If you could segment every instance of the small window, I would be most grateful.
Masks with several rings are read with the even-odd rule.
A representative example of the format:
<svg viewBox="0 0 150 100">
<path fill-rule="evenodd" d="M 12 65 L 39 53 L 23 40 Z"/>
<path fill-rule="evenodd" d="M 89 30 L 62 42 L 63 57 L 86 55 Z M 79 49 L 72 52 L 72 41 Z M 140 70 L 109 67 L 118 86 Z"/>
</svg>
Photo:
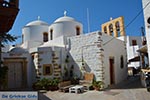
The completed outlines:
<svg viewBox="0 0 150 100">
<path fill-rule="evenodd" d="M 48 34 L 49 33 L 45 32 L 43 34 L 43 42 L 47 42 L 48 40 Z"/>
<path fill-rule="evenodd" d="M 118 21 L 115 23 L 116 29 L 118 31 L 120 31 L 120 25 Z"/>
<path fill-rule="evenodd" d="M 147 21 L 148 24 L 150 24 L 150 16 Z"/>
<path fill-rule="evenodd" d="M 50 32 L 50 40 L 53 40 L 53 29 L 51 29 Z"/>
<path fill-rule="evenodd" d="M 33 53 L 31 56 L 32 60 L 33 60 L 35 55 Z"/>
<path fill-rule="evenodd" d="M 48 65 L 43 65 L 43 75 L 52 75 L 52 67 L 49 63 Z"/>
<path fill-rule="evenodd" d="M 133 46 L 137 45 L 137 41 L 136 40 L 132 40 L 132 46 Z"/>
<path fill-rule="evenodd" d="M 107 33 L 107 29 L 105 25 L 104 29 L 104 33 Z"/>
<path fill-rule="evenodd" d="M 120 60 L 120 67 L 123 68 L 124 68 L 124 62 L 123 55 L 121 55 Z"/>
<path fill-rule="evenodd" d="M 76 27 L 76 35 L 80 35 L 80 28 L 78 27 Z"/>
<path fill-rule="evenodd" d="M 109 26 L 109 32 L 112 33 L 113 33 L 113 25 L 111 23 Z"/>
<path fill-rule="evenodd" d="M 22 43 L 24 43 L 24 35 L 22 35 Z"/>
</svg>

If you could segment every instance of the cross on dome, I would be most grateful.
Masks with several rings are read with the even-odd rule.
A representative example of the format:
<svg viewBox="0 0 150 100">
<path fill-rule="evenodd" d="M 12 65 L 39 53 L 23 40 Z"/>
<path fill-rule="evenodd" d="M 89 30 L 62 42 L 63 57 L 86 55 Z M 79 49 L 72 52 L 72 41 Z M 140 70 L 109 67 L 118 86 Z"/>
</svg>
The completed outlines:
<svg viewBox="0 0 150 100">
<path fill-rule="evenodd" d="M 67 12 L 68 11 L 64 11 L 64 16 L 66 16 Z"/>
<path fill-rule="evenodd" d="M 40 20 L 40 16 L 38 16 L 38 20 Z"/>
</svg>

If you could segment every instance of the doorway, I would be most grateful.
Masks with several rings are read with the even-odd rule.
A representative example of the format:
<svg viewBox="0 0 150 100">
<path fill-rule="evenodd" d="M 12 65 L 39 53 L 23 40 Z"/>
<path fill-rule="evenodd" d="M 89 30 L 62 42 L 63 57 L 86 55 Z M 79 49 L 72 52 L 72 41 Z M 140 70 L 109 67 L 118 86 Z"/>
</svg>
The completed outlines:
<svg viewBox="0 0 150 100">
<path fill-rule="evenodd" d="M 22 84 L 22 78 L 23 80 L 22 75 L 23 77 L 22 73 L 23 75 L 22 68 L 22 63 L 20 62 L 11 62 L 9 63 L 8 64 L 8 70 L 9 68 L 8 73 L 8 87 L 9 89 L 16 88 L 21 88 Z"/>
<path fill-rule="evenodd" d="M 115 84 L 115 79 L 114 66 L 114 58 L 109 58 L 110 68 L 110 85 Z"/>
<path fill-rule="evenodd" d="M 4 62 L 4 66 L 7 66 L 8 67 L 7 80 L 7 88 L 10 89 L 21 89 L 26 87 L 27 85 L 27 71 L 26 66 L 27 68 L 27 63 L 25 59 L 22 58 L 18 59 L 20 58 L 16 59 L 18 58 L 11 59 L 7 58 L 7 60 L 5 57 Z"/>
</svg>

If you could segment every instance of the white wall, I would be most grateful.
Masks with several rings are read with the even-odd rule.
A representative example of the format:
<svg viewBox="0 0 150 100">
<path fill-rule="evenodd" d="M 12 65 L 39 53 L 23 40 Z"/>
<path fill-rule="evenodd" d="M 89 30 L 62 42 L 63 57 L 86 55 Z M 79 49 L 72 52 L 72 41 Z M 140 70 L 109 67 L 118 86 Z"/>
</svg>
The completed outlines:
<svg viewBox="0 0 150 100">
<path fill-rule="evenodd" d="M 26 68 L 27 66 L 27 72 L 26 70 L 27 74 L 27 85 L 28 87 L 32 87 L 32 84 L 34 81 L 35 76 L 34 78 L 35 74 L 35 70 L 33 64 L 32 66 L 31 54 L 30 56 L 29 52 L 21 52 L 23 53 L 15 52 L 13 53 L 14 52 L 10 52 L 12 53 L 15 55 L 10 55 L 10 53 L 4 53 L 2 54 L 2 58 L 11 58 L 9 59 L 13 58 L 12 59 L 16 58 L 20 59 L 19 58 L 23 59 L 21 58 L 26 58 L 27 64 Z"/>
<path fill-rule="evenodd" d="M 44 78 L 53 78 L 54 76 L 54 68 L 52 60 L 52 56 L 53 50 L 55 52 L 56 56 L 57 58 L 58 56 L 58 58 L 55 63 L 59 65 L 61 65 L 61 69 L 63 74 L 63 70 L 65 58 L 66 55 L 65 50 L 63 47 L 52 46 L 50 47 L 39 47 L 38 50 L 38 58 L 41 59 L 40 61 L 36 60 L 34 62 L 36 66 L 36 68 L 40 69 L 39 70 L 39 71 L 42 75 L 39 77 Z M 44 76 L 43 73 L 43 65 L 46 64 L 51 64 L 52 65 L 53 73 L 52 75 L 48 75 Z M 39 67 L 37 66 L 41 66 L 41 68 L 38 68 Z M 37 64 L 35 63 L 39 63 L 39 65 Z"/>
<path fill-rule="evenodd" d="M 150 6 L 149 5 L 146 7 L 146 9 L 145 6 L 148 4 L 149 0 L 142 0 L 143 6 L 144 10 L 143 14 L 144 12 L 144 16 L 145 28 L 146 34 L 147 44 L 148 54 L 148 58 L 150 58 L 150 28 L 150 24 L 148 24 L 147 19 L 150 18 L 150 11 L 149 13 L 150 9 Z M 150 63 L 150 59 L 149 60 L 149 65 Z"/>
<path fill-rule="evenodd" d="M 46 32 L 48 33 L 48 26 L 46 25 L 34 25 L 32 26 L 26 26 L 22 29 L 23 39 L 23 44 L 27 42 L 30 42 L 30 46 L 29 47 L 34 47 L 35 46 L 35 42 L 39 43 L 43 43 L 43 33 Z M 26 47 L 28 48 L 28 46 Z"/>
<path fill-rule="evenodd" d="M 83 33 L 82 26 L 83 25 L 78 22 L 72 21 L 65 21 L 61 22 L 53 23 L 49 28 L 49 39 L 50 37 L 50 31 L 52 28 L 53 32 L 53 39 L 54 39 L 61 36 L 68 36 L 68 37 L 72 36 L 76 36 L 76 28 L 77 26 L 80 27 L 81 35 Z"/>
<path fill-rule="evenodd" d="M 139 52 L 136 51 L 139 50 L 140 47 L 142 47 L 142 37 L 140 36 L 126 36 L 126 41 L 127 55 L 127 61 L 129 61 L 129 60 L 134 58 L 138 56 L 139 56 Z M 140 61 L 136 62 L 130 62 L 128 65 L 128 67 L 135 67 L 136 68 L 140 66 Z M 137 45 L 133 46 L 132 44 L 132 40 L 136 40 L 137 41 Z"/>
<path fill-rule="evenodd" d="M 66 41 L 66 37 L 64 36 L 60 36 L 56 38 L 53 40 L 49 40 L 51 41 L 46 42 L 42 45 L 39 47 L 45 47 L 52 46 L 65 47 Z"/>
<path fill-rule="evenodd" d="M 110 66 L 109 59 L 112 58 L 114 59 L 114 70 L 115 84 L 116 84 L 126 79 L 127 77 L 127 63 L 126 59 L 127 61 L 126 55 L 127 57 L 125 46 L 125 42 L 124 42 L 113 37 L 107 35 L 103 35 L 103 42 L 104 46 L 103 44 L 104 54 L 104 61 L 105 77 L 105 82 L 106 86 L 110 85 Z M 124 62 L 124 66 L 123 68 L 119 67 L 121 66 L 120 61 L 121 63 L 120 58 L 122 55 L 123 57 Z"/>
<path fill-rule="evenodd" d="M 70 46 L 69 48 L 71 48 L 70 53 L 73 59 L 73 62 L 71 62 L 75 64 L 74 74 L 79 77 L 81 77 L 81 69 L 80 71 L 82 64 L 82 55 L 86 66 L 86 71 L 89 72 L 95 73 L 94 71 L 98 65 L 99 63 L 98 59 L 97 58 L 98 55 L 95 53 L 99 51 L 97 47 L 97 46 L 93 43 L 97 41 L 97 36 L 98 36 L 96 32 L 92 32 L 94 33 L 88 34 L 72 37 L 70 37 L 68 41 Z"/>
<path fill-rule="evenodd" d="M 80 74 L 82 63 L 82 54 L 84 59 L 86 67 L 86 71 L 94 73 L 96 80 L 103 80 L 104 77 L 105 87 L 110 84 L 109 63 L 109 57 L 114 57 L 115 61 L 114 67 L 115 71 L 115 82 L 118 83 L 125 79 L 126 79 L 127 75 L 126 57 L 126 51 L 124 42 L 113 37 L 103 34 L 100 36 L 102 40 L 100 43 L 98 42 L 99 32 L 93 32 L 91 33 L 79 36 L 74 37 L 70 37 L 68 41 L 70 42 L 70 49 L 71 47 L 70 53 L 73 59 L 76 64 L 75 74 L 79 76 L 80 78 L 81 72 Z M 123 55 L 124 61 L 124 67 L 122 70 L 120 67 L 120 59 L 121 55 Z M 100 57 L 100 53 L 105 56 L 101 59 Z M 102 46 L 102 48 L 97 45 L 101 44 Z M 109 43 L 105 44 L 107 45 L 102 45 L 107 42 Z M 102 50 L 99 49 L 104 49 L 104 51 Z M 103 71 L 103 67 L 104 69 L 104 74 Z M 82 53 L 83 50 L 83 55 Z M 107 41 L 111 41 L 109 42 Z M 101 64 L 102 63 L 104 64 Z"/>
</svg>

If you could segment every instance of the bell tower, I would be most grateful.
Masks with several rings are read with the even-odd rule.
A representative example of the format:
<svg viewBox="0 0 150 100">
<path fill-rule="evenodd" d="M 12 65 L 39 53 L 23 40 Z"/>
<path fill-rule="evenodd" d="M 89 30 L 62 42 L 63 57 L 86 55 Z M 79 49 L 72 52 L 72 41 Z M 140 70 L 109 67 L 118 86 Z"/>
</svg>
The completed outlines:
<svg viewBox="0 0 150 100">
<path fill-rule="evenodd" d="M 101 25 L 102 32 L 115 37 L 124 36 L 125 36 L 124 23 L 124 18 L 122 17 L 121 17 L 114 19 L 110 18 L 110 21 L 107 22 Z"/>
</svg>

